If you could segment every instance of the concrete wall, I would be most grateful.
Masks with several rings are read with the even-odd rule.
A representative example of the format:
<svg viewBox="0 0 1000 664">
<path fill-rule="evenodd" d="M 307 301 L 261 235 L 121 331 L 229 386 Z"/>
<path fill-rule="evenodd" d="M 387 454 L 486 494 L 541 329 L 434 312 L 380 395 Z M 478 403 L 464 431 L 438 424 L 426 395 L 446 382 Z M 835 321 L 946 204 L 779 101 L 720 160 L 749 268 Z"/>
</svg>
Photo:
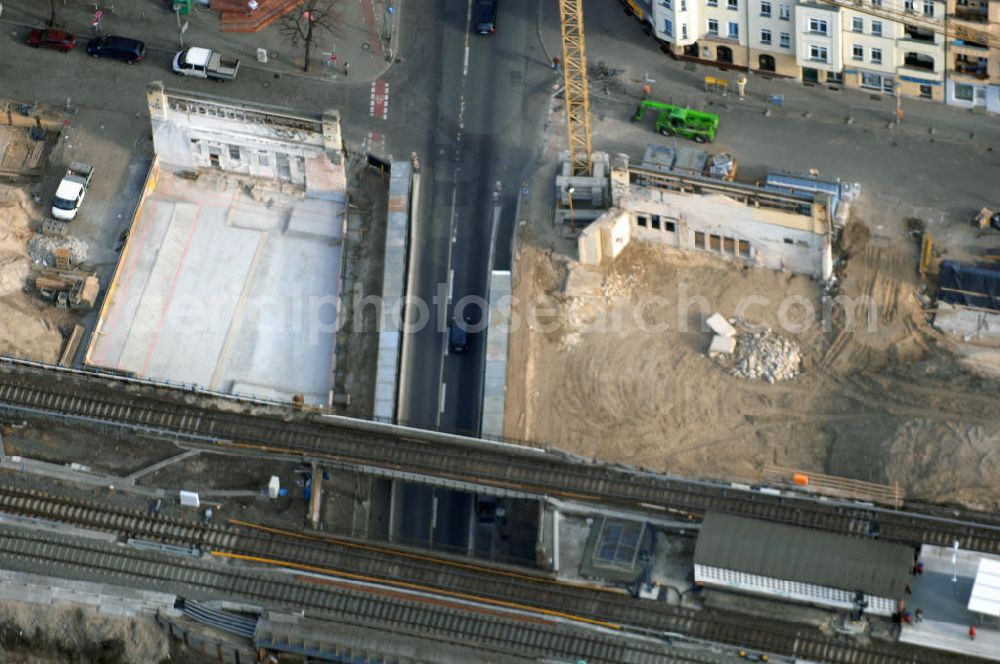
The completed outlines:
<svg viewBox="0 0 1000 664">
<path fill-rule="evenodd" d="M 391 166 L 382 294 L 383 313 L 379 321 L 374 416 L 379 420 L 395 421 L 399 378 L 402 331 L 393 324 L 393 317 L 388 313 L 400 310 L 400 300 L 405 296 L 408 258 L 408 244 L 410 223 L 411 183 L 419 187 L 419 175 L 414 175 L 411 180 L 412 167 L 408 161 L 396 161 Z"/>
<path fill-rule="evenodd" d="M 339 145 L 339 114 L 317 118 L 246 105 L 228 100 L 167 90 L 154 82 L 146 92 L 151 119 L 154 148 L 164 165 L 180 170 L 195 170 L 199 168 L 213 168 L 251 176 L 282 179 L 299 184 L 306 184 L 306 161 L 328 155 L 327 145 Z M 339 149 L 329 151 L 339 161 Z"/>
<path fill-rule="evenodd" d="M 619 210 L 611 210 L 600 217 L 584 229 L 578 239 L 578 255 L 581 263 L 591 265 L 598 265 L 606 258 L 612 260 L 617 257 L 630 241 L 633 221 L 628 212 Z"/>
<path fill-rule="evenodd" d="M 817 227 L 812 218 L 785 212 L 748 206 L 721 195 L 704 196 L 664 191 L 643 191 L 642 195 L 623 198 L 622 205 L 630 214 L 632 238 L 662 243 L 682 249 L 697 249 L 772 269 L 782 269 L 823 279 L 828 278 L 832 254 L 830 238 L 825 225 Z"/>
</svg>

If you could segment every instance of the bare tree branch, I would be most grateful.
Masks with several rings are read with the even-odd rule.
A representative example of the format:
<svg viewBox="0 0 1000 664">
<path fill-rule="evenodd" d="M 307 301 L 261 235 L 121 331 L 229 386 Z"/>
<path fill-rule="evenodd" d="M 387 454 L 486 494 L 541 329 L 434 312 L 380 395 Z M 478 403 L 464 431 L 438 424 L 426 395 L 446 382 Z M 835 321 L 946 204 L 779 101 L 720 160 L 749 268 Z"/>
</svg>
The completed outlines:
<svg viewBox="0 0 1000 664">
<path fill-rule="evenodd" d="M 308 73 L 311 63 L 311 55 L 312 45 L 319 31 L 324 31 L 329 34 L 338 37 L 342 36 L 339 26 L 343 23 L 340 10 L 341 0 L 305 0 L 299 8 L 282 17 L 280 25 L 280 31 L 289 37 L 293 45 L 297 46 L 300 42 L 304 44 L 305 53 L 303 70 Z"/>
</svg>

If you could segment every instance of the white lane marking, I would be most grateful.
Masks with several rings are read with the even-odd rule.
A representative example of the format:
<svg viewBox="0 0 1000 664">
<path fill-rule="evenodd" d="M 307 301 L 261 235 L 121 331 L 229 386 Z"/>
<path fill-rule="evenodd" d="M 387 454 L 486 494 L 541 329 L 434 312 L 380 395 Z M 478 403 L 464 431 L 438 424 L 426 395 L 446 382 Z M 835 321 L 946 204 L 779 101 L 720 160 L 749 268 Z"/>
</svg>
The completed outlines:
<svg viewBox="0 0 1000 664">
<path fill-rule="evenodd" d="M 463 76 L 467 76 L 468 72 L 469 64 L 469 59 L 470 51 L 467 37 L 464 53 Z"/>
<path fill-rule="evenodd" d="M 447 386 L 446 383 L 442 383 L 441 386 L 439 399 L 440 401 L 440 413 L 443 413 L 445 408 L 445 402 L 446 390 Z"/>
<path fill-rule="evenodd" d="M 449 283 L 448 304 L 453 300 L 454 287 L 455 283 L 455 270 L 451 268 L 449 276 Z"/>
</svg>

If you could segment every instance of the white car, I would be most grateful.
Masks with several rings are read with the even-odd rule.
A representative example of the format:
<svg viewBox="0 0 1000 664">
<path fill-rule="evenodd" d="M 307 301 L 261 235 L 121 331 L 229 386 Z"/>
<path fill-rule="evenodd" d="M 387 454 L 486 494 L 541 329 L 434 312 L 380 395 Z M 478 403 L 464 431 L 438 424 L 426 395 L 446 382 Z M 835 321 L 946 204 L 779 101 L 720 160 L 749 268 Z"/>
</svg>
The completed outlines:
<svg viewBox="0 0 1000 664">
<path fill-rule="evenodd" d="M 69 221 L 75 218 L 84 198 L 93 173 L 93 166 L 79 163 L 72 163 L 58 186 L 51 211 L 54 218 L 63 221 Z"/>
</svg>

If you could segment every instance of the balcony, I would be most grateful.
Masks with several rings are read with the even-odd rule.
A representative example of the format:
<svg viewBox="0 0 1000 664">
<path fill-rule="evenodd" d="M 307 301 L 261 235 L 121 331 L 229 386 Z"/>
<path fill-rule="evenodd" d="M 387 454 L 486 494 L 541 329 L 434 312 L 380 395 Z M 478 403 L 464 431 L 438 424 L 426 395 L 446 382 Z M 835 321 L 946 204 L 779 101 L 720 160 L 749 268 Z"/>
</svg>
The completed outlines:
<svg viewBox="0 0 1000 664">
<path fill-rule="evenodd" d="M 962 6 L 956 6 L 954 12 L 951 17 L 957 20 L 985 24 L 989 22 L 988 11 L 987 5 L 985 4 L 978 7 Z"/>
<path fill-rule="evenodd" d="M 978 62 L 971 62 L 963 60 L 957 58 L 955 62 L 954 71 L 957 74 L 978 80 L 985 80 L 989 78 L 988 67 L 988 62 L 984 59 Z"/>
<path fill-rule="evenodd" d="M 933 72 L 935 69 L 934 59 L 924 55 L 916 53 L 909 52 L 905 54 L 903 66 L 915 69 L 920 69 Z"/>
<path fill-rule="evenodd" d="M 936 39 L 936 34 L 932 31 L 928 29 L 909 25 L 904 25 L 904 39 L 919 42 L 935 43 Z"/>
</svg>

